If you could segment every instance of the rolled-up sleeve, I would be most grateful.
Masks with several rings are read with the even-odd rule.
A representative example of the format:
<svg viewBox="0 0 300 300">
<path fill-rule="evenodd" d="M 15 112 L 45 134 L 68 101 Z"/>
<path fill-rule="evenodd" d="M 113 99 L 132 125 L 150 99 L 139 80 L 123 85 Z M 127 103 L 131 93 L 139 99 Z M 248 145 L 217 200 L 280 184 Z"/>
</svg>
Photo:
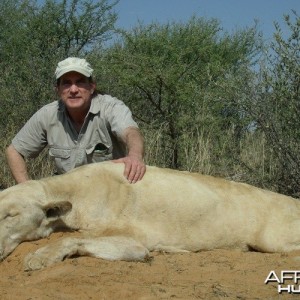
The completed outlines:
<svg viewBox="0 0 300 300">
<path fill-rule="evenodd" d="M 46 116 L 46 112 L 42 109 L 34 114 L 26 123 L 23 127 L 12 140 L 12 144 L 17 151 L 22 155 L 27 158 L 33 158 L 38 156 L 39 154 L 47 144 L 47 135 L 44 124 Z"/>
<path fill-rule="evenodd" d="M 116 135 L 120 137 L 121 137 L 124 132 L 125 129 L 129 127 L 133 127 L 138 128 L 138 124 L 133 120 L 132 114 L 129 108 L 121 101 L 115 98 L 113 99 L 115 100 L 110 107 L 110 113 L 107 114 L 112 132 Z"/>
</svg>

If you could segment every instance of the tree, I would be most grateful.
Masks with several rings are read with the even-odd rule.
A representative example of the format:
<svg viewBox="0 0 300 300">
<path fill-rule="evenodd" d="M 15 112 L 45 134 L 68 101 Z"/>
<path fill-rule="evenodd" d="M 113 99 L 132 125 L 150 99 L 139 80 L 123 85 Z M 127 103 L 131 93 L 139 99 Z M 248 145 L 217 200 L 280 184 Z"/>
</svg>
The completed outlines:
<svg viewBox="0 0 300 300">
<path fill-rule="evenodd" d="M 252 114 L 256 121 L 258 130 L 262 130 L 265 134 L 271 151 L 275 154 L 277 160 L 276 173 L 277 175 L 275 179 L 279 191 L 290 195 L 299 196 L 300 176 L 300 118 L 299 120 L 300 109 L 300 18 L 294 10 L 293 16 L 288 15 L 284 16 L 286 24 L 290 34 L 286 39 L 283 36 L 282 30 L 279 25 L 275 23 L 276 32 L 274 36 L 274 40 L 271 44 L 271 50 L 268 54 L 266 61 L 261 72 L 261 80 L 255 89 L 259 91 L 249 102 L 248 109 Z"/>
<path fill-rule="evenodd" d="M 4 114 L 10 113 L 14 114 L 11 119 L 17 122 L 16 117 L 23 121 L 39 107 L 54 97 L 52 89 L 54 69 L 58 61 L 69 56 L 85 56 L 93 47 L 98 46 L 108 39 L 113 32 L 116 15 L 112 10 L 117 1 L 110 4 L 105 0 L 97 1 L 90 0 L 86 1 L 75 0 L 69 1 L 61 1 L 47 0 L 40 7 L 33 1 L 20 1 L 1 1 L 0 6 L 0 24 L 3 29 L 0 35 L 0 67 L 5 76 L 1 77 L 0 86 L 6 95 L 0 99 L 2 106 L 9 108 Z M 12 103 L 18 107 L 18 114 L 10 108 Z M 5 124 L 7 120 L 3 115 L 2 120 Z"/>
<path fill-rule="evenodd" d="M 5 76 L 1 77 L 0 87 L 5 94 L 0 101 L 9 108 L 12 103 L 20 108 L 18 115 L 26 108 L 21 118 L 26 118 L 38 107 L 54 97 L 50 87 L 53 83 L 53 72 L 58 61 L 68 56 L 73 55 L 77 56 L 86 55 L 93 47 L 98 46 L 111 37 L 116 19 L 116 14 L 111 10 L 117 2 L 115 1 L 110 4 L 105 0 L 97 1 L 81 1 L 77 0 L 67 1 L 60 1 L 48 0 L 39 6 L 33 1 L 17 1 L 0 1 L 0 23 L 2 30 L 0 36 L 0 66 Z M 10 109 L 4 113 L 10 112 L 14 114 L 14 110 Z M 3 117 L 2 120 L 5 124 L 7 118 Z"/>
<path fill-rule="evenodd" d="M 98 73 L 98 80 L 101 84 L 101 88 L 119 97 L 131 106 L 137 118 L 148 131 L 160 132 L 159 145 L 159 161 L 154 163 L 174 168 L 186 168 L 185 162 L 187 155 L 186 148 L 191 146 L 200 135 L 208 136 L 212 134 L 216 141 L 224 140 L 224 132 L 232 127 L 233 122 L 237 125 L 245 121 L 240 116 L 238 110 L 230 100 L 232 92 L 224 84 L 227 80 L 231 80 L 242 66 L 250 67 L 250 63 L 254 53 L 256 32 L 255 28 L 243 30 L 231 35 L 222 32 L 218 21 L 193 17 L 186 23 L 170 23 L 163 25 L 154 23 L 148 26 L 140 24 L 130 32 L 122 32 L 121 38 L 113 46 L 108 48 L 104 55 L 94 55 L 93 62 Z M 217 156 L 217 151 L 213 146 L 211 150 Z"/>
</svg>

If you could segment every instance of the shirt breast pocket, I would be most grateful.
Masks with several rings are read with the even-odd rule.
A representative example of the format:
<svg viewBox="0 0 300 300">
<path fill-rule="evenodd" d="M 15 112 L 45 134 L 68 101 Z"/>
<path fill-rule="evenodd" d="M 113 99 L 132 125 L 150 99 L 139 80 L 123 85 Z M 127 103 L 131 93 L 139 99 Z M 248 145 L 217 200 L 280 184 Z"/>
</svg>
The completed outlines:
<svg viewBox="0 0 300 300">
<path fill-rule="evenodd" d="M 49 150 L 49 155 L 54 159 L 57 170 L 58 173 L 61 174 L 71 170 L 71 150 L 67 149 L 51 148 Z"/>
<path fill-rule="evenodd" d="M 91 162 L 101 162 L 114 159 L 113 158 L 111 149 L 109 148 L 105 145 L 101 143 L 99 143 L 93 147 L 93 148 L 89 150 L 91 151 L 87 150 L 87 154 L 89 158 L 90 157 Z"/>
</svg>

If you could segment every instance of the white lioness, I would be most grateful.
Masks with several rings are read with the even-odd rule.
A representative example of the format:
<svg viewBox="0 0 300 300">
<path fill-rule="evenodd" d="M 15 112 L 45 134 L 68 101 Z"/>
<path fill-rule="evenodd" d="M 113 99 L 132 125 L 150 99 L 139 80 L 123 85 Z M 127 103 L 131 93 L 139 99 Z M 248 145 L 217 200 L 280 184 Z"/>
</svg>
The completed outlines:
<svg viewBox="0 0 300 300">
<path fill-rule="evenodd" d="M 41 268 L 74 255 L 86 255 L 111 260 L 144 260 L 149 255 L 149 251 L 158 250 L 170 252 L 207 250 L 219 248 L 238 249 L 253 249 L 264 252 L 283 252 L 300 249 L 300 202 L 296 199 L 261 189 L 245 184 L 228 181 L 214 177 L 153 167 L 149 167 L 143 180 L 135 184 L 129 184 L 123 176 L 124 165 L 108 162 L 84 166 L 63 175 L 47 178 L 37 181 L 29 181 L 10 188 L 0 193 L 0 254 L 2 259 L 8 256 L 21 242 L 43 238 L 63 228 L 82 232 L 82 237 L 67 237 L 39 249 L 25 258 L 25 270 L 32 270 Z"/>
</svg>

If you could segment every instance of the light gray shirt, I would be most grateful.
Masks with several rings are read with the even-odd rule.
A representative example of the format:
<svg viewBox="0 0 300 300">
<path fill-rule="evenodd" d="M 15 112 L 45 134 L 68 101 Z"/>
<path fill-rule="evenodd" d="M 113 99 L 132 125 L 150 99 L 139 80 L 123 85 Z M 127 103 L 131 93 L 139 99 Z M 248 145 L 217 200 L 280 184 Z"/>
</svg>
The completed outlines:
<svg viewBox="0 0 300 300">
<path fill-rule="evenodd" d="M 58 174 L 64 173 L 74 168 L 85 164 L 124 157 L 126 153 L 125 145 L 121 141 L 121 136 L 126 128 L 131 127 L 139 128 L 137 124 L 133 119 L 131 112 L 127 106 L 121 101 L 108 95 L 98 95 L 92 99 L 89 112 L 79 133 L 75 129 L 66 111 L 62 101 L 56 101 L 44 106 L 32 116 L 29 120 L 13 139 L 12 144 L 18 152 L 27 158 L 35 158 L 48 145 L 50 156 L 54 158 Z"/>
</svg>

